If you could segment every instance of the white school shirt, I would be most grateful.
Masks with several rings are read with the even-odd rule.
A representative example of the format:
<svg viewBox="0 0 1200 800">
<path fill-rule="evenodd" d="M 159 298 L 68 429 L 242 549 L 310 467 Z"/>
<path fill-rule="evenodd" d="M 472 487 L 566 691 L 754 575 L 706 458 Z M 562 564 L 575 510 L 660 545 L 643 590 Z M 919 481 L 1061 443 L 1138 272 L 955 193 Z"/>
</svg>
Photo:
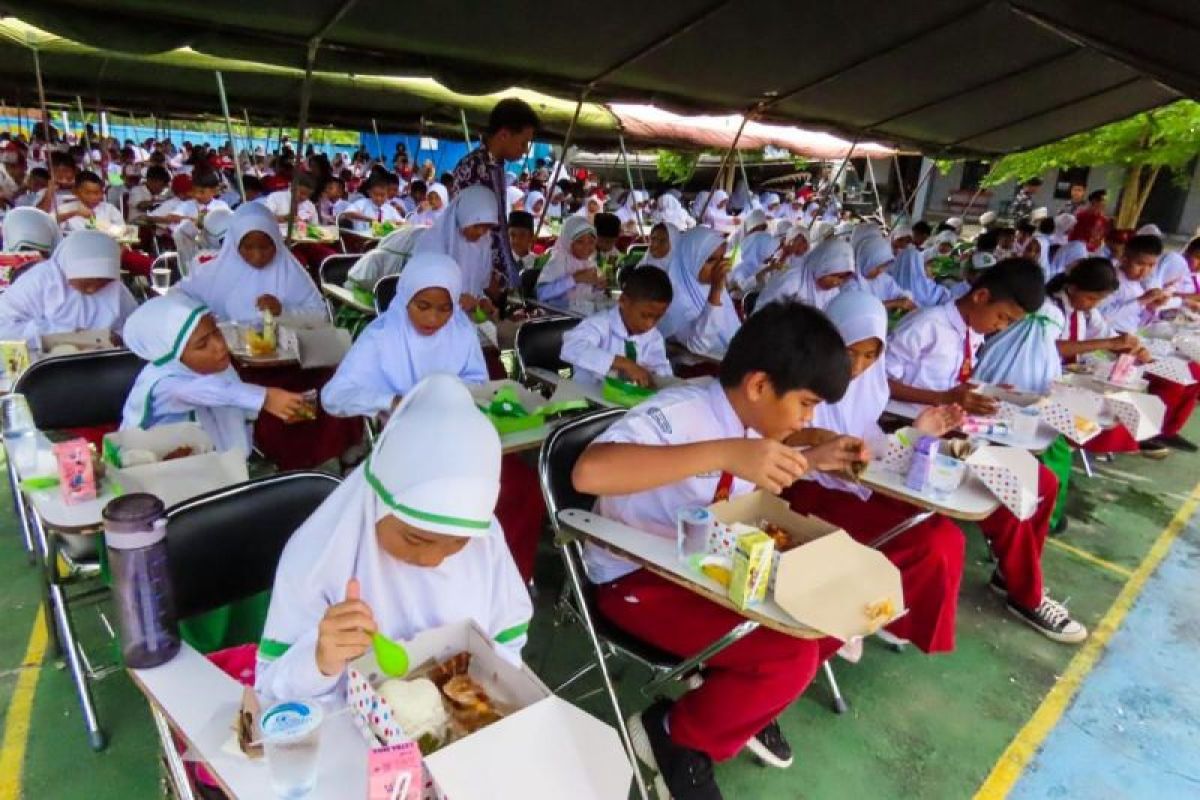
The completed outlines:
<svg viewBox="0 0 1200 800">
<path fill-rule="evenodd" d="M 263 406 L 268 391 L 265 387 L 244 383 L 234 375 L 220 373 L 192 377 L 181 375 L 166 376 L 154 384 L 150 397 L 151 405 L 145 418 L 139 421 L 138 427 L 145 429 L 161 425 L 195 420 L 194 412 L 196 408 L 238 408 L 247 413 L 241 441 L 216 442 L 219 450 L 242 449 L 248 454 L 253 450 L 252 426 Z"/>
<path fill-rule="evenodd" d="M 130 189 L 127 201 L 127 221 L 131 223 L 144 217 L 150 212 L 138 210 L 138 205 L 145 202 L 156 203 L 169 196 L 169 189 L 165 188 L 157 196 L 153 195 L 146 186 L 140 184 Z M 149 211 L 154 211 L 152 205 Z"/>
<path fill-rule="evenodd" d="M 632 342 L 636 349 L 636 362 L 654 375 L 670 377 L 673 373 L 666 354 L 665 341 L 656 327 L 636 336 L 630 336 L 617 306 L 587 318 L 563 336 L 561 359 L 574 367 L 573 379 L 586 386 L 599 387 L 612 368 L 614 356 L 625 356 L 627 342 Z"/>
<path fill-rule="evenodd" d="M 968 347 L 972 365 L 977 364 L 976 355 L 985 338 L 967 326 L 955 303 L 946 304 L 922 309 L 907 316 L 889 337 L 885 358 L 888 377 L 910 387 L 938 391 L 949 390 L 959 384 L 959 376 Z"/>
<path fill-rule="evenodd" d="M 1154 314 L 1138 302 L 1140 297 L 1149 289 L 1158 287 L 1149 284 L 1156 281 L 1136 281 L 1129 278 L 1118 268 L 1118 288 L 1099 307 L 1100 312 L 1108 322 L 1111 328 L 1118 333 L 1135 333 L 1140 326 L 1149 322 Z"/>
<path fill-rule="evenodd" d="M 155 216 L 177 215 L 196 223 L 201 213 L 207 214 L 220 209 L 232 211 L 228 204 L 218 198 L 214 198 L 203 207 L 194 199 L 178 202 L 170 211 L 164 212 L 161 207 L 155 212 Z M 176 229 L 183 221 L 172 225 L 172 230 Z"/>
<path fill-rule="evenodd" d="M 690 383 L 666 389 L 633 409 L 595 440 L 599 443 L 621 443 L 643 445 L 671 446 L 731 438 L 761 438 L 759 433 L 744 426 L 731 405 L 718 380 L 712 379 L 707 382 Z M 674 540 L 676 535 L 676 513 L 683 508 L 711 505 L 714 501 L 721 475 L 714 471 L 653 489 L 632 494 L 599 497 L 595 505 L 595 513 L 658 536 Z M 598 548 L 588 546 L 585 551 L 585 562 L 589 579 L 596 583 L 607 583 L 635 571 L 638 566 Z M 731 497 L 754 490 L 754 483 L 734 477 L 730 491 Z"/>
<path fill-rule="evenodd" d="M 77 216 L 71 218 L 62 223 L 63 232 L 68 233 L 87 229 L 91 227 L 110 228 L 124 228 L 125 220 L 118 207 L 103 201 L 92 209 L 95 216 L 94 225 L 93 220 Z M 59 213 L 75 210 L 82 207 L 81 203 L 77 200 L 72 204 L 59 207 Z"/>
<path fill-rule="evenodd" d="M 368 216 L 376 222 L 392 222 L 398 224 L 404 220 L 399 212 L 387 201 L 381 206 L 376 206 L 369 197 L 362 197 L 349 205 L 345 210 L 354 212 Z M 370 223 L 359 220 L 353 220 L 353 227 L 354 231 L 366 232 L 370 231 Z"/>
<path fill-rule="evenodd" d="M 290 189 L 273 192 L 266 196 L 265 204 L 274 216 L 286 218 L 290 214 L 291 196 Z M 317 209 L 311 200 L 304 200 L 297 205 L 296 219 L 299 224 L 318 223 Z"/>
<path fill-rule="evenodd" d="M 1041 309 L 1043 313 L 1060 323 L 1058 339 L 1066 341 L 1084 341 L 1111 338 L 1117 335 L 1097 307 L 1085 312 L 1073 308 L 1065 291 L 1051 296 L 1049 304 Z"/>
</svg>

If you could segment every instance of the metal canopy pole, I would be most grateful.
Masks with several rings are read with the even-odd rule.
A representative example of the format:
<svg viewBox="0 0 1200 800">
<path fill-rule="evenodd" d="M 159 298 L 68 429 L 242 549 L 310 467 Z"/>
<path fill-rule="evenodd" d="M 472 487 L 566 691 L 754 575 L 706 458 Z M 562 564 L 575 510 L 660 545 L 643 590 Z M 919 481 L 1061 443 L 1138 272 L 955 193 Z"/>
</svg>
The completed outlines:
<svg viewBox="0 0 1200 800">
<path fill-rule="evenodd" d="M 468 151 L 472 150 L 472 143 L 470 135 L 469 128 L 465 112 L 465 109 L 460 107 L 460 117 L 465 143 Z"/>
<path fill-rule="evenodd" d="M 550 185 L 547 189 L 547 199 L 539 216 L 534 235 L 535 241 L 541 230 L 553 197 L 553 190 L 556 185 L 566 159 L 568 150 L 571 144 L 577 122 L 587 95 L 586 89 L 580 95 L 571 121 L 564 138 L 562 154 L 558 160 L 551 178 Z"/>
<path fill-rule="evenodd" d="M 35 73 L 42 119 L 43 133 L 46 144 L 46 158 L 47 164 L 51 163 L 50 149 L 52 141 L 50 121 L 46 101 L 40 61 L 40 56 L 37 48 L 31 48 L 34 56 Z M 52 179 L 45 191 L 50 196 L 49 212 L 57 221 L 57 191 Z"/>
<path fill-rule="evenodd" d="M 215 72 L 221 106 L 224 116 L 227 132 L 231 145 L 234 141 L 233 128 L 222 74 L 219 70 Z M 238 191 L 244 203 L 246 199 L 243 178 L 240 161 L 235 155 L 234 162 Z"/>
<path fill-rule="evenodd" d="M 78 94 L 76 98 L 82 129 L 82 136 L 85 146 L 85 163 L 92 165 L 92 148 L 90 138 L 87 129 L 87 122 L 81 98 Z"/>
<path fill-rule="evenodd" d="M 376 119 L 372 117 L 372 126 L 377 149 L 379 153 L 378 160 L 386 166 L 383 149 Z"/>
<path fill-rule="evenodd" d="M 644 230 L 641 215 L 641 211 L 636 198 L 632 172 L 629 161 L 622 133 L 618 133 L 618 137 L 622 158 L 624 162 L 629 187 L 628 191 L 634 200 L 634 206 L 635 220 L 637 224 L 639 237 L 644 236 Z"/>
<path fill-rule="evenodd" d="M 254 143 L 253 131 L 248 114 L 248 111 L 244 106 L 243 111 L 243 116 L 246 128 L 246 133 L 247 153 L 248 159 L 253 159 Z M 235 153 L 235 159 L 238 157 Z"/>
<path fill-rule="evenodd" d="M 697 224 L 703 224 L 703 220 L 721 176 L 736 149 L 743 131 L 751 115 L 748 113 L 742 116 L 742 120 L 731 144 L 728 150 L 724 156 L 715 176 L 709 195 L 699 213 L 700 219 L 697 220 Z"/>
<path fill-rule="evenodd" d="M 294 234 L 298 200 L 297 186 L 300 172 L 299 161 L 303 154 L 307 130 L 309 108 L 311 97 L 313 67 L 317 50 L 319 46 L 319 39 L 315 39 L 309 44 L 304 82 L 302 86 L 300 113 L 297 138 L 297 162 L 293 167 L 290 189 L 290 204 L 287 225 L 287 232 L 286 241 L 290 241 Z"/>
<path fill-rule="evenodd" d="M 901 195 L 902 208 L 906 210 L 906 217 L 908 206 L 908 196 L 905 188 L 903 175 L 897 153 L 893 153 L 893 162 L 896 171 L 898 187 Z"/>
<path fill-rule="evenodd" d="M 870 179 L 872 188 L 875 198 L 875 203 L 878 215 L 881 223 L 886 225 L 887 223 L 881 201 L 878 186 L 873 168 L 872 161 L 869 156 L 866 159 L 868 175 Z"/>
</svg>

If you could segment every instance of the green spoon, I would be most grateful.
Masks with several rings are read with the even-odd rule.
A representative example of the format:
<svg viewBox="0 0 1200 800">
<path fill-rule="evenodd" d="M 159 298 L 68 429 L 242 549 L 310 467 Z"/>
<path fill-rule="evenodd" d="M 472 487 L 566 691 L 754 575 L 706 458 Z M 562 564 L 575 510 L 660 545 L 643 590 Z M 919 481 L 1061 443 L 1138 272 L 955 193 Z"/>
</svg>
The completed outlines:
<svg viewBox="0 0 1200 800">
<path fill-rule="evenodd" d="M 377 632 L 372 637 L 373 650 L 382 672 L 389 677 L 397 678 L 406 675 L 409 669 L 409 657 L 404 647 Z"/>
</svg>

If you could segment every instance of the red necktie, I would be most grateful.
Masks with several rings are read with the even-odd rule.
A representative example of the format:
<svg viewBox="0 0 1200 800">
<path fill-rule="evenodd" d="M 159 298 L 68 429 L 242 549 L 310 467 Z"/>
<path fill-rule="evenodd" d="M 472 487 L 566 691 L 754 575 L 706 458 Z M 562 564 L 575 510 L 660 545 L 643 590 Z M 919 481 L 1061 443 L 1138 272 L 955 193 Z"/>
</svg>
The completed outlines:
<svg viewBox="0 0 1200 800">
<path fill-rule="evenodd" d="M 1079 314 L 1074 311 L 1070 312 L 1069 334 L 1068 341 L 1079 341 Z M 1078 360 L 1076 356 L 1069 356 L 1064 360 L 1068 363 L 1074 363 Z"/>
<path fill-rule="evenodd" d="M 964 349 L 963 360 L 958 375 L 959 384 L 969 382 L 973 372 L 971 343 L 969 330 L 964 337 Z"/>
</svg>

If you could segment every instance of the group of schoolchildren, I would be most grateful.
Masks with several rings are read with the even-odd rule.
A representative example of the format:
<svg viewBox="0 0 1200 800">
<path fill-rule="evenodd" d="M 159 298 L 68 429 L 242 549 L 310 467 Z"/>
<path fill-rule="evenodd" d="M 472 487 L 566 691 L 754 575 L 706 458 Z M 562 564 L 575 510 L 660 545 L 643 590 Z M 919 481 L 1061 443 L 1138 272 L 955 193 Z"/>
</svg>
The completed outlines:
<svg viewBox="0 0 1200 800">
<path fill-rule="evenodd" d="M 960 233 L 952 223 L 936 233 L 921 223 L 887 233 L 866 223 L 848 230 L 816 217 L 809 226 L 753 210 L 735 218 L 724 196 L 704 203 L 704 225 L 653 224 L 644 257 L 618 275 L 600 265 L 621 231 L 596 209 L 568 216 L 546 260 L 536 263 L 533 213 L 515 208 L 507 218 L 509 243 L 518 266 L 539 271 L 534 292 L 545 301 L 619 281 L 619 301 L 565 333 L 560 354 L 579 382 L 594 387 L 610 377 L 659 391 L 606 430 L 578 459 L 572 477 L 575 489 L 597 497 L 596 512 L 656 535 L 674 538 L 676 511 L 764 488 L 868 542 L 917 511 L 849 479 L 850 467 L 882 452 L 884 408 L 891 398 L 924 406 L 912 425 L 937 437 L 956 429 L 966 413 L 989 413 L 994 402 L 977 391 L 980 380 L 1043 393 L 1065 363 L 1098 349 L 1150 359 L 1134 332 L 1162 309 L 1200 305 L 1200 239 L 1166 258 L 1160 233 L 1146 230 L 1122 241 L 1082 230 L 1085 253 L 1052 276 L 1027 242 L 989 231 L 965 259 L 967 280 L 948 288 L 931 277 L 930 261 L 948 256 Z M 465 617 L 476 621 L 508 658 L 519 661 L 533 607 L 527 589 L 544 518 L 540 495 L 526 464 L 502 456 L 498 435 L 465 387 L 490 377 L 472 312 L 493 313 L 492 231 L 500 227 L 499 200 L 490 188 L 472 185 L 450 198 L 434 190 L 436 218 L 406 253 L 392 305 L 363 331 L 320 395 L 325 413 L 381 420 L 382 431 L 365 459 L 292 537 L 282 558 L 258 655 L 257 687 L 276 697 L 319 695 L 339 687 L 346 664 L 368 650 L 376 630 L 398 639 Z M 126 401 L 122 426 L 143 428 L 184 420 L 198 421 L 220 449 L 250 451 L 255 417 L 299 418 L 307 401 L 295 391 L 253 385 L 237 375 L 217 322 L 253 323 L 263 313 L 325 314 L 322 296 L 279 234 L 282 198 L 228 210 L 218 250 L 169 293 L 138 306 L 120 279 L 122 251 L 110 235 L 71 223 L 107 213 L 95 200 L 89 173 L 54 181 L 76 187 L 56 213 L 12 211 L 3 222 L 6 249 L 41 249 L 47 256 L 0 296 L 0 339 L 38 340 L 45 334 L 108 328 L 147 363 Z M 843 642 L 794 638 L 763 628 L 710 658 L 699 680 L 675 701 L 659 700 L 629 720 L 635 749 L 676 799 L 719 798 L 712 764 L 747 750 L 769 765 L 787 768 L 794 758 L 777 720 Z M 631 635 L 683 658 L 694 654 L 738 623 L 738 615 L 599 548 L 587 548 L 586 565 L 600 614 Z M 1078 644 L 1088 633 L 1045 589 L 1040 560 L 1061 488 L 1054 471 L 1039 467 L 1037 510 L 1024 521 L 1002 507 L 979 525 L 998 563 L 988 582 L 1013 615 L 1053 640 Z M 953 650 L 964 535 L 949 519 L 935 515 L 881 549 L 901 572 L 907 612 L 888 631 L 930 654 Z M 1190 446 L 1178 436 L 1200 389 L 1151 384 L 1169 408 L 1160 446 Z M 392 212 L 385 180 L 342 213 L 357 224 L 385 221 Z M 716 375 L 682 384 L 674 380 L 668 345 L 708 357 Z M 213 196 L 196 195 L 159 218 L 178 223 L 215 213 Z M 1105 451 L 1156 449 L 1113 439 Z M 1121 249 L 1091 256 L 1106 243 Z M 1171 281 L 1158 279 L 1168 261 Z"/>
</svg>

